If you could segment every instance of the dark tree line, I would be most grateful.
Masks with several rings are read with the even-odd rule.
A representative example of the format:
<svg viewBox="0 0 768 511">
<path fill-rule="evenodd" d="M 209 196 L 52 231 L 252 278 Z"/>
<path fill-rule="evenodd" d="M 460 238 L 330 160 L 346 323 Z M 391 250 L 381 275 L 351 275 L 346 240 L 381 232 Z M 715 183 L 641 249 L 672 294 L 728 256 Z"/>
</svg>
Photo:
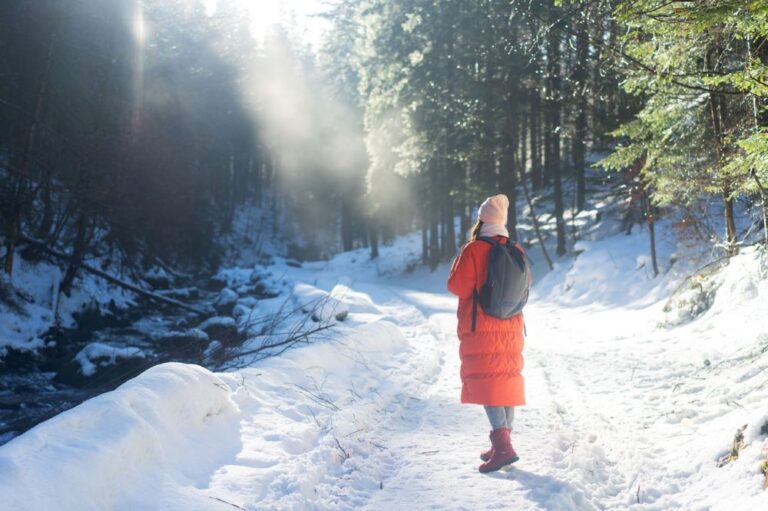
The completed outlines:
<svg viewBox="0 0 768 511">
<path fill-rule="evenodd" d="M 57 1 L 42 0 L 33 2 L 2 2 L 0 19 L 0 159 L 4 270 L 10 274 L 22 237 L 41 239 L 51 246 L 64 246 L 73 258 L 63 282 L 66 290 L 71 284 L 77 264 L 86 257 L 101 256 L 107 264 L 139 266 L 157 256 L 185 263 L 202 263 L 211 255 L 215 232 L 225 229 L 231 218 L 233 205 L 245 199 L 244 193 L 260 186 L 261 152 L 252 135 L 252 125 L 239 106 L 235 71 L 222 54 L 239 51 L 239 37 L 248 42 L 246 26 L 233 33 L 228 23 L 231 48 L 213 48 L 211 40 L 224 29 L 192 2 Z"/>
<path fill-rule="evenodd" d="M 418 226 L 424 230 L 424 261 L 433 265 L 453 255 L 467 229 L 474 209 L 483 196 L 503 190 L 515 204 L 522 181 L 542 200 L 542 212 L 551 213 L 556 220 L 557 253 L 562 256 L 567 248 L 565 210 L 582 211 L 588 194 L 584 175 L 588 151 L 606 146 L 605 132 L 615 128 L 638 107 L 618 86 L 619 76 L 607 70 L 611 63 L 594 41 L 615 41 L 618 28 L 613 19 L 611 2 L 576 3 L 487 1 L 475 2 L 440 2 L 425 0 L 339 1 L 331 17 L 338 30 L 347 33 L 346 46 L 339 52 L 352 57 L 336 60 L 356 76 L 360 104 L 364 112 L 366 141 L 370 157 L 369 188 L 374 195 L 378 183 L 402 177 L 415 205 L 416 220 L 406 219 L 407 228 Z M 575 180 L 576 197 L 565 197 L 563 179 Z M 516 231 L 518 211 L 511 209 L 509 227 Z M 460 216 L 460 233 L 455 231 L 453 218 Z"/>
<path fill-rule="evenodd" d="M 416 220 L 406 219 L 407 228 L 422 227 L 424 260 L 433 266 L 451 256 L 466 231 L 474 208 L 485 195 L 504 190 L 514 205 L 519 191 L 530 189 L 538 211 L 554 218 L 557 255 L 567 252 L 569 239 L 565 217 L 583 211 L 591 194 L 584 172 L 590 165 L 588 154 L 610 154 L 602 162 L 604 168 L 623 171 L 639 193 L 643 220 L 649 224 L 653 247 L 653 224 L 662 205 L 685 212 L 687 221 L 702 223 L 694 208 L 719 196 L 724 203 L 724 233 L 711 232 L 704 238 L 715 245 L 724 242 L 731 254 L 739 241 L 734 218 L 734 202 L 741 197 L 752 210 L 755 224 L 761 222 L 760 182 L 768 181 L 766 126 L 768 83 L 766 30 L 768 7 L 758 2 L 698 0 L 688 2 L 591 0 L 440 2 L 432 0 L 339 0 L 332 15 L 338 31 L 346 30 L 343 66 L 356 75 L 369 157 L 369 191 L 397 175 L 414 197 Z M 519 211 L 512 210 L 509 228 L 516 231 Z M 454 232 L 454 216 L 461 217 L 460 232 Z"/>
<path fill-rule="evenodd" d="M 308 48 L 284 25 L 260 42 L 249 31 L 248 14 L 222 1 L 213 16 L 195 1 L 39 0 L 0 3 L 0 215 L 4 271 L 10 273 L 25 238 L 34 238 L 71 255 L 62 287 L 70 288 L 80 261 L 96 258 L 104 265 L 129 272 L 160 259 L 173 265 L 211 268 L 218 264 L 241 207 L 257 207 L 271 237 L 283 240 L 295 256 L 316 257 L 367 245 L 375 258 L 380 244 L 405 231 L 422 230 L 423 261 L 433 266 L 455 254 L 482 197 L 500 191 L 554 220 L 557 254 L 564 255 L 573 239 L 565 220 L 587 207 L 591 191 L 585 176 L 589 154 L 613 152 L 603 164 L 612 169 L 634 169 L 642 181 L 647 221 L 654 219 L 657 205 L 677 205 L 693 211 L 696 202 L 718 194 L 724 203 L 728 246 L 738 243 L 732 202 L 742 196 L 759 207 L 759 182 L 766 183 L 766 8 L 756 3 L 700 1 L 531 1 L 339 0 L 328 5 L 329 30 L 320 48 Z M 527 208 L 512 208 L 509 227 L 515 233 Z"/>
</svg>

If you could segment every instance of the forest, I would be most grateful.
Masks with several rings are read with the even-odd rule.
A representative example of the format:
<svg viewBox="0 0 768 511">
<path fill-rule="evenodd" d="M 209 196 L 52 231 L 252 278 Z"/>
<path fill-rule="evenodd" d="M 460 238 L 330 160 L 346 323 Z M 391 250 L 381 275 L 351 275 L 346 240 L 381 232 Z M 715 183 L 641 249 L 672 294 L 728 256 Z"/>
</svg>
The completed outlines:
<svg viewBox="0 0 768 511">
<path fill-rule="evenodd" d="M 610 510 L 768 509 L 768 315 L 768 1 L 747 0 L 0 0 L 0 506 L 14 511 L 109 509 L 455 509 Z M 523 301 L 511 316 L 490 315 L 479 297 L 496 282 L 480 247 L 515 251 Z M 465 398 L 470 386 L 503 379 L 506 401 Z M 495 222 L 478 223 L 489 204 L 498 209 Z M 485 372 L 466 369 L 485 359 Z"/>
<path fill-rule="evenodd" d="M 499 1 L 461 2 L 359 0 L 334 2 L 316 16 L 327 18 L 328 30 L 316 47 L 308 46 L 286 21 L 259 39 L 250 33 L 243 5 L 222 1 L 212 16 L 201 1 L 40 0 L 33 2 L 2 2 L 0 35 L 0 185 L 4 273 L 11 274 L 18 251 L 52 248 L 68 256 L 61 289 L 68 292 L 82 262 L 97 258 L 104 269 L 134 277 L 158 259 L 173 267 L 211 272 L 222 259 L 239 208 L 258 207 L 269 227 L 258 235 L 286 242 L 293 257 L 315 259 L 367 245 L 375 258 L 380 243 L 417 228 L 423 232 L 423 262 L 433 266 L 452 257 L 463 240 L 478 200 L 493 191 L 504 191 L 514 204 L 530 204 L 529 213 L 555 218 L 556 257 L 568 253 L 576 235 L 566 225 L 591 199 L 585 171 L 591 164 L 623 175 L 620 185 L 641 203 L 643 221 L 651 225 L 661 214 L 680 214 L 680 228 L 732 254 L 746 238 L 733 221 L 737 204 L 753 219 L 748 232 L 765 229 L 765 188 L 768 178 L 768 80 L 767 7 L 760 1 Z M 712 199 L 720 203 L 724 229 L 712 228 Z M 522 208 L 513 208 L 509 226 L 514 232 Z M 520 233 L 527 242 L 536 243 L 533 233 Z"/>
</svg>

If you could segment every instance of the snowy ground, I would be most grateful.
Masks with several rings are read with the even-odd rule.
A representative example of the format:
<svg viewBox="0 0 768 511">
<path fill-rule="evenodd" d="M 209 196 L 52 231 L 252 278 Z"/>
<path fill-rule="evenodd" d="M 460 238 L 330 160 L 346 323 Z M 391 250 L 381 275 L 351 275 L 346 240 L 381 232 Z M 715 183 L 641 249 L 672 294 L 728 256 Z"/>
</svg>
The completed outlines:
<svg viewBox="0 0 768 511">
<path fill-rule="evenodd" d="M 292 350 L 239 371 L 215 374 L 194 365 L 164 364 L 25 433 L 0 448 L 0 501 L 7 510 L 145 509 L 508 509 L 565 510 L 768 509 L 760 465 L 768 456 L 768 431 L 760 431 L 768 419 L 768 321 L 765 309 L 768 287 L 758 252 L 748 249 L 715 277 L 698 279 L 669 312 L 663 310 L 669 296 L 696 261 L 666 237 L 660 236 L 661 276 L 651 280 L 645 251 L 646 233 L 580 243 L 578 259 L 563 260 L 551 273 L 539 278 L 527 312 L 526 375 L 528 405 L 518 412 L 512 440 L 521 458 L 510 470 L 487 475 L 477 473 L 478 453 L 487 447 L 488 424 L 480 406 L 460 406 L 454 299 L 443 290 L 447 267 L 399 275 L 393 270 L 415 256 L 419 240 L 415 236 L 383 250 L 382 261 L 372 266 L 360 252 L 290 270 L 290 279 L 330 291 L 350 312 L 332 339 Z M 736 430 L 746 423 L 745 446 L 736 460 L 718 469 L 717 461 L 727 453 Z M 696 303 L 706 299 L 712 307 L 690 321 Z"/>
</svg>

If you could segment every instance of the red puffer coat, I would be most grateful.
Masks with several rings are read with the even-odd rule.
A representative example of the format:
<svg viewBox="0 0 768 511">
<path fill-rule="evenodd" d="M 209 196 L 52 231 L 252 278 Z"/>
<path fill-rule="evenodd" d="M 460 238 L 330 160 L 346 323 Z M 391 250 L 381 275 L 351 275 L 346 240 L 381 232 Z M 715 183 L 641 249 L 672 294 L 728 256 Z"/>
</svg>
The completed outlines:
<svg viewBox="0 0 768 511">
<path fill-rule="evenodd" d="M 523 313 L 504 320 L 485 315 L 478 303 L 476 327 L 472 333 L 472 303 L 473 289 L 479 292 L 487 276 L 487 258 L 492 246 L 484 241 L 472 241 L 463 247 L 461 253 L 453 262 L 448 281 L 448 290 L 459 297 L 458 314 L 458 336 L 460 340 L 461 373 L 462 385 L 461 402 L 495 406 L 513 406 L 525 404 L 524 380 L 522 375 L 524 338 L 523 333 Z M 506 243 L 508 238 L 496 235 L 497 242 Z"/>
</svg>

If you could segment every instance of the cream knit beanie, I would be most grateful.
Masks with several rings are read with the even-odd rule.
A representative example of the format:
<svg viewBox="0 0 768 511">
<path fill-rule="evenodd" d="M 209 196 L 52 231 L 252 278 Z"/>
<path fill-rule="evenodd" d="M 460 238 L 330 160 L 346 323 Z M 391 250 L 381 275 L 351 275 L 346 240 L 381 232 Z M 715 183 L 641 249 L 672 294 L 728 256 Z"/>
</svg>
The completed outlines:
<svg viewBox="0 0 768 511">
<path fill-rule="evenodd" d="M 509 205 L 509 200 L 505 194 L 499 194 L 488 198 L 480 205 L 478 216 L 479 220 L 487 224 L 506 225 Z"/>
</svg>

